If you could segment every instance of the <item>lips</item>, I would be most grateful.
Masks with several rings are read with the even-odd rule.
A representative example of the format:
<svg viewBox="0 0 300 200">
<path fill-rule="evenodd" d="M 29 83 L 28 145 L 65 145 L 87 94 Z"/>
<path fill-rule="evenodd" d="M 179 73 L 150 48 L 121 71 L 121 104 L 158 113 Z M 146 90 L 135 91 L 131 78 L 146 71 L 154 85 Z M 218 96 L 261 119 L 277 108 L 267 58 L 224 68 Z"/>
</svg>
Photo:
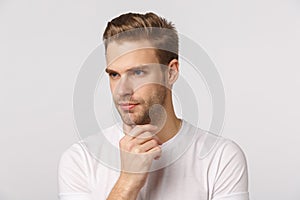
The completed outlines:
<svg viewBox="0 0 300 200">
<path fill-rule="evenodd" d="M 127 102 L 129 103 L 125 102 L 127 103 L 119 103 L 120 108 L 123 110 L 131 110 L 137 105 L 139 104 L 137 103 L 131 103 Z"/>
</svg>

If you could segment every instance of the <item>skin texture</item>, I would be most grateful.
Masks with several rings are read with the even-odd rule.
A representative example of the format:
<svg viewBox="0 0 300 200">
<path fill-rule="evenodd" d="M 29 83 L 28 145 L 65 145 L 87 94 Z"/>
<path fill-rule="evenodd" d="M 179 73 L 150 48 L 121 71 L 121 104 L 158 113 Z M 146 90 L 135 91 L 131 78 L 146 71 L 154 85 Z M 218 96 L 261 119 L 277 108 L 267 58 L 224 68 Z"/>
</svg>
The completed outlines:
<svg viewBox="0 0 300 200">
<path fill-rule="evenodd" d="M 150 123 L 149 111 L 151 106 L 155 104 L 164 105 L 167 90 L 163 81 L 163 77 L 164 75 L 155 56 L 155 53 L 153 49 L 147 49 L 143 50 L 137 50 L 126 54 L 117 59 L 113 64 L 106 69 L 110 72 L 110 87 L 112 92 L 115 105 L 125 124 L 129 125 L 142 124 L 146 124 Z M 137 105 L 132 109 L 128 110 L 126 109 L 122 109 L 122 104 L 126 104 L 131 103 Z"/>
<path fill-rule="evenodd" d="M 108 198 L 109 200 L 122 199 L 130 200 L 136 199 L 139 192 L 147 180 L 148 171 L 154 159 L 159 159 L 162 153 L 160 145 L 174 136 L 178 131 L 182 121 L 176 117 L 173 109 L 171 88 L 178 76 L 178 61 L 175 59 L 165 66 L 166 70 L 162 70 L 155 51 L 147 41 L 142 41 L 130 42 L 126 41 L 124 42 L 113 42 L 108 44 L 106 57 L 107 61 L 107 66 L 106 71 L 109 75 L 111 91 L 115 105 L 123 121 L 123 127 L 124 137 L 119 141 L 122 169 L 119 178 L 112 190 Z M 159 105 L 159 109 L 153 110 L 154 105 Z"/>
</svg>

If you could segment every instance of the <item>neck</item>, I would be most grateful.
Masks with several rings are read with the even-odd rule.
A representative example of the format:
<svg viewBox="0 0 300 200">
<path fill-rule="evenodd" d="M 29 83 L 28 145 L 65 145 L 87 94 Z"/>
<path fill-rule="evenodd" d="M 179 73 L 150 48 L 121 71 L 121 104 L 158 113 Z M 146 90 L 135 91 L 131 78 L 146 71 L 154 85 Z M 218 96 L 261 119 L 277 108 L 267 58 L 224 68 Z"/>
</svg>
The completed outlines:
<svg viewBox="0 0 300 200">
<path fill-rule="evenodd" d="M 162 128 L 157 134 L 157 136 L 160 140 L 163 144 L 164 143 L 170 139 L 178 133 L 181 127 L 182 121 L 174 115 L 175 116 L 168 116 L 166 122 Z"/>
<path fill-rule="evenodd" d="M 181 127 L 182 121 L 176 116 L 174 111 L 174 107 L 172 103 L 172 98 L 171 94 L 168 94 L 166 100 L 167 103 L 166 103 L 165 107 L 167 115 L 167 118 L 165 123 L 161 129 L 157 134 L 157 137 L 162 141 L 160 142 L 164 143 L 170 139 L 177 134 Z"/>
</svg>

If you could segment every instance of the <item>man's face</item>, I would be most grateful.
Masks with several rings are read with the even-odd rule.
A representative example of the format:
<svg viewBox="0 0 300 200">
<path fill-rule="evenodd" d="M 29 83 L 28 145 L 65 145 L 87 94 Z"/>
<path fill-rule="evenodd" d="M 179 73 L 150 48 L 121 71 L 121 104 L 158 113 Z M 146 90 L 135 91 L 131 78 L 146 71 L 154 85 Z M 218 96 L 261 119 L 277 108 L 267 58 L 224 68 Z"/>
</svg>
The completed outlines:
<svg viewBox="0 0 300 200">
<path fill-rule="evenodd" d="M 106 58 L 108 65 L 106 71 L 109 75 L 110 83 L 110 87 L 115 105 L 124 123 L 128 125 L 138 125 L 147 124 L 151 122 L 149 115 L 149 111 L 152 105 L 158 104 L 164 106 L 167 90 L 165 86 L 165 74 L 162 70 L 153 48 L 145 48 L 145 46 L 151 46 L 146 42 L 125 42 L 119 43 L 113 42 L 108 45 Z"/>
</svg>

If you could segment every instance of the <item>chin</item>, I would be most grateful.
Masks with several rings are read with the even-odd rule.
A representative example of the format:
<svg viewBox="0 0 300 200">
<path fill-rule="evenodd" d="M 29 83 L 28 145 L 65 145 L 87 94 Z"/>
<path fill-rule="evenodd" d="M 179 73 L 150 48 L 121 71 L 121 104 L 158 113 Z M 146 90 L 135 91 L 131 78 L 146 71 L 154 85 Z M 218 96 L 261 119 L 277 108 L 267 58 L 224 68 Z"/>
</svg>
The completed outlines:
<svg viewBox="0 0 300 200">
<path fill-rule="evenodd" d="M 122 116 L 122 118 L 123 123 L 124 123 L 131 126 L 132 125 L 142 125 L 149 124 L 151 120 L 148 117 L 142 116 L 143 117 L 133 116 L 133 114 L 130 114 L 128 113 Z"/>
</svg>

